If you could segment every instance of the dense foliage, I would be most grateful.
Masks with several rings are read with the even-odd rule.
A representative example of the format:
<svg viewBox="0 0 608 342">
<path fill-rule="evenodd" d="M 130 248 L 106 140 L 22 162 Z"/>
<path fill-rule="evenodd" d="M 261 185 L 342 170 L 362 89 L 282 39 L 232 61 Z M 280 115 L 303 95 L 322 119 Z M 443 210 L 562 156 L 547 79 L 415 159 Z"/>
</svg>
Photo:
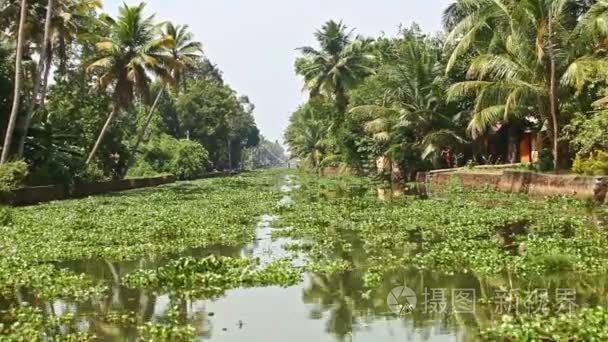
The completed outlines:
<svg viewBox="0 0 608 342">
<path fill-rule="evenodd" d="M 95 0 L 37 0 L 25 2 L 24 27 L 20 30 L 21 1 L 11 0 L 0 4 L 0 110 L 7 113 L 15 109 L 13 129 L 7 120 L 0 123 L 0 132 L 7 142 L 2 150 L 4 160 L 25 160 L 30 170 L 26 185 L 68 184 L 81 181 L 170 172 L 183 179 L 195 177 L 210 169 L 238 168 L 242 166 L 242 150 L 258 144 L 258 130 L 253 118 L 254 107 L 245 96 L 240 96 L 223 81 L 220 70 L 203 55 L 202 44 L 195 40 L 188 27 L 159 22 L 147 15 L 145 5 L 121 5 L 115 19 L 99 11 L 102 2 Z M 18 36 L 22 45 L 16 49 L 22 53 L 21 71 L 14 70 L 13 48 L 17 43 Z M 170 160 L 151 160 L 154 149 L 172 149 Z M 16 104 L 12 105 L 14 89 L 21 95 Z M 16 72 L 23 76 L 18 85 L 13 76 Z"/>
<path fill-rule="evenodd" d="M 535 134 L 533 161 L 540 170 L 569 168 L 577 155 L 584 159 L 597 151 L 605 151 L 606 58 L 603 43 L 606 38 L 605 20 L 608 13 L 605 1 L 458 0 L 450 4 L 444 14 L 444 32 L 434 36 L 422 33 L 416 25 L 403 29 L 394 37 L 365 38 L 357 36 L 343 24 L 330 21 L 315 33 L 320 49 L 308 47 L 300 49 L 302 56 L 296 60 L 295 72 L 303 78 L 311 97 L 293 115 L 286 137 L 292 155 L 309 167 L 320 168 L 330 165 L 343 165 L 360 172 L 398 166 L 407 177 L 416 171 L 473 164 L 514 163 L 519 161 L 525 135 Z M 318 108 L 312 117 L 311 108 Z"/>
<path fill-rule="evenodd" d="M 179 140 L 167 135 L 163 135 L 152 140 L 142 147 L 142 155 L 135 166 L 129 170 L 129 176 L 138 177 L 152 176 L 163 173 L 172 174 L 182 180 L 195 178 L 202 175 L 206 171 L 209 160 L 209 155 L 207 151 L 199 142 L 190 140 Z"/>
<path fill-rule="evenodd" d="M 0 165 L 0 193 L 4 193 L 22 186 L 27 176 L 27 164 L 21 161 Z"/>
</svg>

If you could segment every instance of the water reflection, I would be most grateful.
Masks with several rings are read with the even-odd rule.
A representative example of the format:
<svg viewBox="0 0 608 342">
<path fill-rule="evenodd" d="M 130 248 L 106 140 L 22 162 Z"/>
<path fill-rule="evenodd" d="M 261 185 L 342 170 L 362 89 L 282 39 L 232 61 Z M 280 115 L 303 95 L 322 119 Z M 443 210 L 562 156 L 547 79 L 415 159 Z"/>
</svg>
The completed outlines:
<svg viewBox="0 0 608 342">
<path fill-rule="evenodd" d="M 396 183 L 391 183 L 391 187 L 383 186 L 377 188 L 377 195 L 378 199 L 384 201 L 401 198 L 405 196 L 412 196 L 418 199 L 428 199 L 430 194 L 429 194 L 427 186 L 423 183 L 410 183 L 406 184 Z"/>
<path fill-rule="evenodd" d="M 576 305 L 605 305 L 608 292 L 607 277 L 585 278 L 569 277 L 566 273 L 534 280 L 521 281 L 507 274 L 491 277 L 473 274 L 442 275 L 435 272 L 410 269 L 406 266 L 390 270 L 382 270 L 374 286 L 369 286 L 370 278 L 380 270 L 369 270 L 367 262 L 370 258 L 356 230 L 347 224 L 332 228 L 334 242 L 321 252 L 326 260 L 343 260 L 353 265 L 352 270 L 332 273 L 308 273 L 303 284 L 287 289 L 273 287 L 229 290 L 224 297 L 214 300 L 193 300 L 173 297 L 143 289 L 133 290 L 122 286 L 121 281 L 126 274 L 143 269 L 155 269 L 178 257 L 187 256 L 203 258 L 212 254 L 233 257 L 259 258 L 263 264 L 292 255 L 282 247 L 294 241 L 287 239 L 273 239 L 275 216 L 265 215 L 260 218 L 254 241 L 244 246 L 213 246 L 189 250 L 183 253 L 156 258 L 147 257 L 136 260 L 119 262 L 95 259 L 58 263 L 57 266 L 88 275 L 110 287 L 109 294 L 103 298 L 82 303 L 64 301 L 44 302 L 21 289 L 16 290 L 15 300 L 0 299 L 0 307 L 5 308 L 26 301 L 43 310 L 50 317 L 72 312 L 76 317 L 70 328 L 66 326 L 65 333 L 74 330 L 90 332 L 107 341 L 137 340 L 137 327 L 147 322 L 166 322 L 172 308 L 178 307 L 180 323 L 195 326 L 198 340 L 227 341 L 403 341 L 468 341 L 476 339 L 480 329 L 499 319 L 503 313 L 497 310 L 495 294 L 500 291 L 513 291 L 519 289 L 547 289 L 551 294 L 562 287 L 576 290 Z M 389 310 L 387 299 L 393 289 L 404 285 L 413 290 L 418 300 L 418 306 L 413 312 L 405 315 L 396 315 Z M 361 196 L 369 193 L 369 188 L 344 188 L 319 189 L 313 200 L 325 200 L 343 196 Z M 378 196 L 382 201 L 405 196 L 427 196 L 425 189 L 415 187 L 378 189 Z M 453 306 L 456 292 L 462 289 L 474 290 L 476 302 L 473 312 L 457 312 Z M 287 177 L 278 188 L 289 201 L 299 200 L 293 190 L 299 187 L 295 178 Z M 109 321 L 105 316 L 113 312 L 123 312 L 133 315 L 133 321 L 118 323 Z M 304 260 L 296 258 L 295 263 L 301 264 Z M 441 303 L 446 302 L 445 311 Z"/>
</svg>

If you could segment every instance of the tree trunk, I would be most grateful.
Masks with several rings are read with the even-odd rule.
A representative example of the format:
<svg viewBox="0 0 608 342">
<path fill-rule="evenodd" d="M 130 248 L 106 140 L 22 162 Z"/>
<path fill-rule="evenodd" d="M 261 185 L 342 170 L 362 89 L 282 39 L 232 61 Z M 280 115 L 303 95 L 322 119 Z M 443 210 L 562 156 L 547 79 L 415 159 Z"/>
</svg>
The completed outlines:
<svg viewBox="0 0 608 342">
<path fill-rule="evenodd" d="M 232 170 L 232 163 L 231 146 L 231 142 L 230 138 L 227 138 L 227 142 L 228 156 L 228 162 L 229 170 Z"/>
<path fill-rule="evenodd" d="M 337 88 L 334 95 L 335 97 L 335 104 L 338 116 L 337 121 L 338 127 L 341 127 L 345 119 L 346 110 L 347 110 L 349 102 L 349 100 L 346 94 L 344 89 L 340 88 Z"/>
<path fill-rule="evenodd" d="M 85 164 L 89 164 L 91 162 L 95 155 L 111 123 L 116 115 L 118 111 L 117 109 L 113 109 L 105 123 L 97 139 L 95 144 L 88 157 Z"/>
<path fill-rule="evenodd" d="M 19 28 L 16 56 L 15 69 L 15 74 L 13 102 L 11 112 L 4 142 L 4 147 L 0 159 L 0 164 L 6 163 L 8 159 L 12 142 L 13 135 L 19 110 L 21 81 L 22 75 L 22 60 L 24 44 L 25 27 L 25 23 L 27 12 L 27 7 L 28 5 L 27 0 L 22 0 L 21 5 Z"/>
<path fill-rule="evenodd" d="M 131 151 L 135 154 L 144 137 L 148 128 L 159 101 L 166 87 L 164 84 L 162 88 L 158 93 L 156 98 L 147 116 L 143 126 L 138 136 L 134 146 Z"/>
<path fill-rule="evenodd" d="M 159 101 L 167 85 L 163 85 L 151 107 L 144 123 L 144 125 L 137 136 L 136 141 L 132 149 L 131 148 L 131 153 L 127 156 L 128 160 L 126 161 L 125 166 L 124 174 L 126 174 L 130 165 L 133 160 L 139 146 L 143 140 L 147 130 L 150 123 Z"/>
<path fill-rule="evenodd" d="M 51 65 L 53 56 L 53 52 L 51 46 L 49 45 L 49 50 L 47 50 L 47 62 L 43 79 L 42 84 L 39 106 L 44 107 L 45 105 L 46 97 L 48 89 L 48 80 L 50 76 Z"/>
<path fill-rule="evenodd" d="M 561 166 L 561 152 L 559 146 L 560 125 L 559 118 L 559 109 L 557 108 L 556 89 L 556 63 L 553 48 L 553 37 L 552 18 L 550 16 L 548 26 L 549 44 L 548 48 L 550 63 L 550 86 L 549 93 L 550 109 L 552 125 L 552 141 L 553 147 L 554 167 L 557 171 Z"/>
<path fill-rule="evenodd" d="M 517 125 L 513 123 L 510 123 L 508 129 L 508 151 L 507 162 L 511 164 L 516 163 L 519 159 L 519 148 L 518 129 Z"/>
<path fill-rule="evenodd" d="M 42 102 L 41 93 L 41 81 L 43 73 L 45 74 L 45 80 L 48 80 L 48 76 L 50 69 L 50 61 L 47 60 L 47 56 L 48 52 L 51 47 L 50 36 L 50 32 L 53 8 L 54 8 L 54 0 L 48 0 L 43 42 L 34 82 L 33 96 L 21 128 L 21 134 L 18 144 L 18 149 L 17 153 L 18 157 L 22 157 L 24 152 L 24 148 L 27 137 L 27 135 L 35 110 L 40 107 Z M 44 93 L 46 96 L 46 91 Z"/>
</svg>

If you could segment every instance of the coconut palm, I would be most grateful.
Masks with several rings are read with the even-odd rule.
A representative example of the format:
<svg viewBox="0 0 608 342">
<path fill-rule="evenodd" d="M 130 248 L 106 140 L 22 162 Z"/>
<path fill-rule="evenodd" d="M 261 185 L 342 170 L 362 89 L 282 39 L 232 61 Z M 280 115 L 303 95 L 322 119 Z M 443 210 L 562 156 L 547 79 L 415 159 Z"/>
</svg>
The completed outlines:
<svg viewBox="0 0 608 342">
<path fill-rule="evenodd" d="M 21 89 L 22 71 L 22 62 L 25 34 L 25 25 L 27 16 L 28 4 L 27 0 L 22 0 L 21 5 L 17 46 L 15 68 L 14 90 L 12 107 L 3 147 L 0 159 L 0 164 L 6 163 L 8 159 L 14 131 L 19 111 Z"/>
<path fill-rule="evenodd" d="M 152 72 L 166 80 L 170 80 L 166 50 L 172 47 L 174 43 L 172 37 L 159 36 L 153 16 L 145 17 L 144 13 L 145 4 L 134 6 L 123 5 L 120 9 L 118 19 L 115 21 L 109 18 L 104 18 L 109 27 L 109 35 L 100 39 L 96 45 L 97 53 L 86 69 L 97 77 L 97 84 L 99 89 L 105 89 L 111 86 L 113 93 L 113 104 L 112 109 L 87 159 L 87 164 L 92 160 L 111 123 L 119 112 L 130 107 L 133 101 L 135 93 L 139 94 L 146 103 L 149 99 L 149 88 L 150 80 L 147 72 Z"/>
<path fill-rule="evenodd" d="M 181 26 L 176 26 L 171 23 L 166 23 L 164 30 L 164 36 L 172 37 L 175 43 L 171 49 L 170 53 L 172 58 L 172 75 L 175 81 L 177 91 L 179 92 L 179 87 L 182 86 L 183 76 L 184 72 L 196 68 L 198 62 L 200 62 L 203 56 L 202 44 L 198 41 L 194 41 L 194 36 L 189 30 L 189 26 L 185 25 Z"/>
<path fill-rule="evenodd" d="M 68 57 L 67 46 L 75 40 L 76 36 L 87 31 L 87 24 L 91 23 L 93 11 L 101 7 L 101 0 L 64 0 L 57 2 L 57 0 L 48 0 L 44 23 L 44 34 L 40 44 L 40 54 L 33 82 L 33 89 L 32 98 L 25 116 L 21 124 L 21 134 L 18 145 L 17 154 L 20 158 L 23 154 L 27 137 L 27 132 L 31 125 L 32 120 L 36 110 L 44 105 L 52 63 L 55 53 L 59 58 L 59 72 L 65 72 Z"/>
<path fill-rule="evenodd" d="M 353 32 L 348 30 L 342 22 L 328 21 L 315 35 L 321 49 L 318 50 L 312 47 L 303 47 L 298 50 L 304 55 L 296 61 L 296 72 L 304 78 L 306 88 L 310 93 L 311 98 L 321 94 L 334 100 L 338 116 L 337 121 L 341 122 L 348 106 L 349 102 L 347 91 L 373 72 L 371 68 L 373 55 L 367 51 L 366 42 L 358 37 L 353 38 Z"/>
<path fill-rule="evenodd" d="M 290 147 L 290 154 L 292 158 L 298 158 L 302 160 L 303 164 L 316 170 L 334 157 L 331 150 L 332 143 L 330 138 L 329 129 L 329 122 L 323 116 L 325 112 L 320 101 L 313 101 L 313 103 L 304 106 L 294 113 L 291 119 L 291 122 L 286 132 L 285 137 L 286 141 Z"/>
<path fill-rule="evenodd" d="M 165 24 L 163 36 L 172 39 L 173 43 L 169 49 L 169 55 L 167 59 L 169 63 L 170 72 L 172 77 L 172 81 L 175 85 L 176 92 L 178 92 L 182 83 L 182 73 L 196 67 L 197 63 L 202 57 L 202 43 L 193 41 L 194 37 L 192 33 L 188 31 L 188 25 L 176 26 L 169 22 Z M 164 82 L 154 102 L 150 109 L 143 126 L 138 135 L 135 143 L 132 149 L 132 154 L 136 152 L 145 135 L 159 101 L 166 88 L 167 82 Z"/>
<path fill-rule="evenodd" d="M 465 142 L 459 133 L 456 111 L 447 106 L 443 96 L 445 87 L 440 68 L 440 50 L 437 44 L 419 33 L 416 28 L 403 31 L 404 37 L 400 40 L 391 42 L 384 53 L 390 56 L 371 80 L 384 89 L 381 105 L 358 105 L 350 111 L 359 121 L 363 122 L 365 131 L 380 148 L 378 152 L 392 160 L 402 157 L 405 151 L 415 151 L 421 159 L 434 159 L 441 150 L 440 146 L 454 146 Z"/>
<path fill-rule="evenodd" d="M 500 121 L 520 120 L 525 117 L 536 117 L 547 124 L 553 146 L 554 166 L 563 167 L 564 147 L 561 141 L 561 130 L 565 123 L 561 110 L 562 100 L 576 87 L 580 88 L 582 75 L 589 69 L 589 46 L 580 45 L 579 38 L 583 33 L 586 20 L 580 21 L 580 15 L 589 7 L 586 2 L 571 0 L 520 0 L 460 0 L 450 11 L 459 19 L 446 39 L 451 50 L 451 56 L 447 66 L 448 72 L 464 54 L 473 52 L 475 56 L 470 63 L 467 76 L 470 80 L 455 84 L 448 90 L 448 97 L 453 100 L 472 93 L 477 97 L 469 128 L 473 137 L 481 134 Z"/>
<path fill-rule="evenodd" d="M 303 125 L 293 127 L 291 132 L 288 131 L 286 139 L 289 143 L 291 155 L 302 159 L 304 165 L 306 165 L 314 169 L 320 168 L 327 155 L 327 147 L 328 143 L 327 139 L 327 129 L 326 124 L 319 120 L 308 120 Z"/>
</svg>

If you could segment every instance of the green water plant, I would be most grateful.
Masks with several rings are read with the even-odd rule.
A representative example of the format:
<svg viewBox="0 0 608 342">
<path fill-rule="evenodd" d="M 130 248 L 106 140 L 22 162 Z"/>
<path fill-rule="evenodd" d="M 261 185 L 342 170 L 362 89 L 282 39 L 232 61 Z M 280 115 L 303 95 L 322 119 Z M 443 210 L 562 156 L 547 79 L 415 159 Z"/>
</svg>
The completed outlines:
<svg viewBox="0 0 608 342">
<path fill-rule="evenodd" d="M 217 298 L 225 294 L 225 291 L 235 288 L 245 287 L 281 286 L 286 287 L 298 284 L 301 280 L 301 271 L 286 260 L 277 260 L 261 268 L 257 259 L 242 259 L 226 257 L 217 257 L 213 255 L 203 259 L 181 258 L 170 262 L 166 265 L 152 270 L 141 270 L 128 275 L 124 280 L 124 284 L 130 288 L 148 288 L 160 293 L 168 293 L 174 297 L 200 298 Z"/>
<path fill-rule="evenodd" d="M 565 313 L 557 316 L 539 315 L 505 316 L 497 326 L 484 330 L 481 334 L 482 339 L 490 341 L 600 341 L 608 340 L 608 310 L 602 307 L 584 309 L 573 313 Z"/>
</svg>

